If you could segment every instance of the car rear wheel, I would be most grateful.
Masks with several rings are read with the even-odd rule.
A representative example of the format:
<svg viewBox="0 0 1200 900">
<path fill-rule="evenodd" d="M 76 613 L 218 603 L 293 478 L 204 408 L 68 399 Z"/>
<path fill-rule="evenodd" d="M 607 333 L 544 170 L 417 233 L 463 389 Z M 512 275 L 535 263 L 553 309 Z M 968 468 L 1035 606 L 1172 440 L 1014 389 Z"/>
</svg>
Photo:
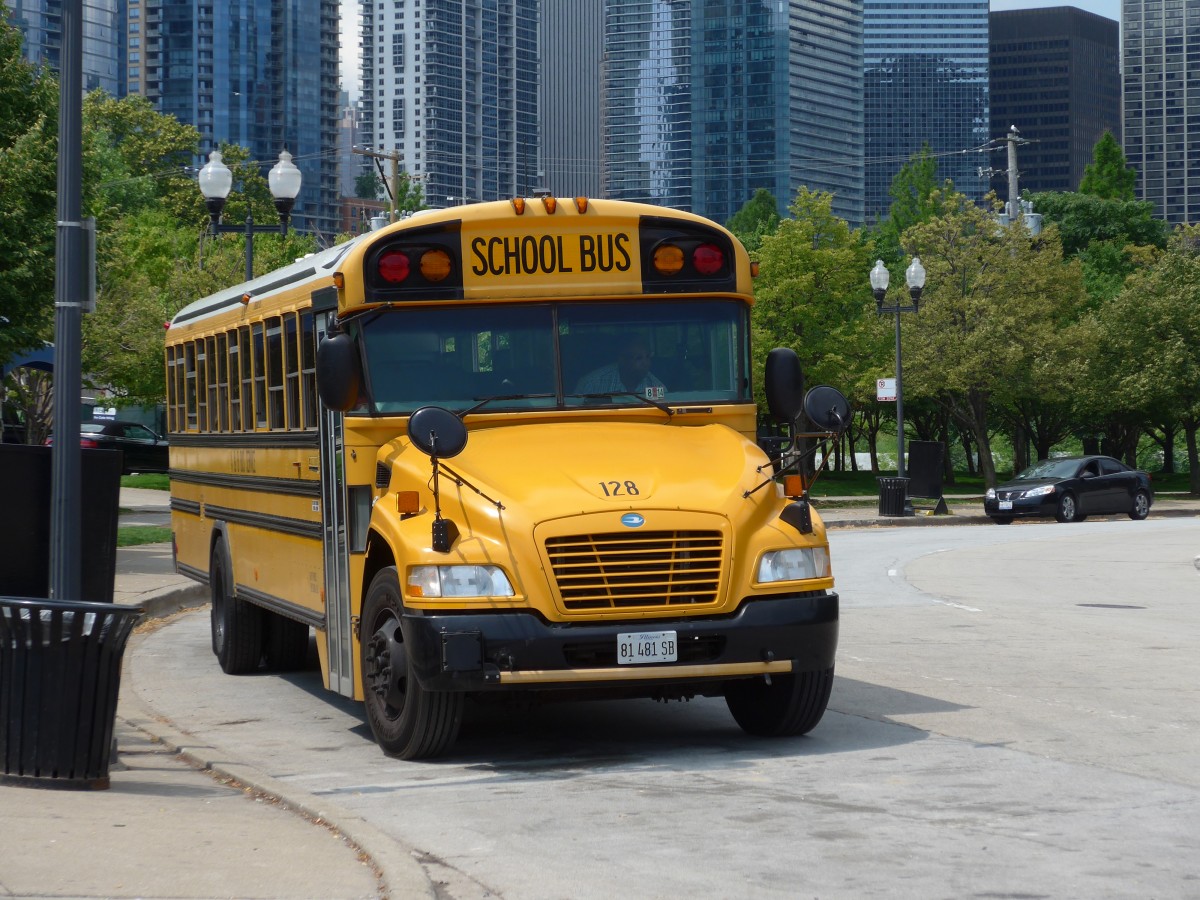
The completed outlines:
<svg viewBox="0 0 1200 900">
<path fill-rule="evenodd" d="M 1059 522 L 1066 523 L 1078 520 L 1078 510 L 1077 501 L 1074 495 L 1070 493 L 1066 493 L 1061 496 L 1059 501 L 1056 514 L 1056 518 Z"/>
<path fill-rule="evenodd" d="M 1150 499 L 1148 493 L 1143 490 L 1138 490 L 1135 495 L 1132 509 L 1129 513 L 1129 517 L 1134 520 L 1144 520 L 1148 515 L 1150 507 Z"/>
</svg>

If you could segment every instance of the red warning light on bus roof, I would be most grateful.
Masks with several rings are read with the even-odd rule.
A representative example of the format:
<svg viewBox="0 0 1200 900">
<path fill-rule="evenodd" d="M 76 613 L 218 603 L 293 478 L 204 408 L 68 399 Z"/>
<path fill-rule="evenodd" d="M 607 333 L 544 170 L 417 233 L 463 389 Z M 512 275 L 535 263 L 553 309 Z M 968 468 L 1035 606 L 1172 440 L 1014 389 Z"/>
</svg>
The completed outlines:
<svg viewBox="0 0 1200 900">
<path fill-rule="evenodd" d="M 389 251 L 380 257 L 378 263 L 378 271 L 381 278 L 390 283 L 397 284 L 406 280 L 410 271 L 410 261 L 405 253 L 398 251 Z"/>
</svg>

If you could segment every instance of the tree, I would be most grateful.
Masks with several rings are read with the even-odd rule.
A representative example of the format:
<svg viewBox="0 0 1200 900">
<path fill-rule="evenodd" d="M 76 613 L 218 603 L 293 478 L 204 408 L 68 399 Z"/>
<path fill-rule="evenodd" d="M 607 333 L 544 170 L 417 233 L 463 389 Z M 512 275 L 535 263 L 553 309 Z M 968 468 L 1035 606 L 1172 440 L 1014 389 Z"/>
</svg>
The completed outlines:
<svg viewBox="0 0 1200 900">
<path fill-rule="evenodd" d="M 1061 246 L 1052 226 L 1035 239 L 1021 224 L 1000 228 L 994 213 L 1000 208 L 993 195 L 993 212 L 979 207 L 960 194 L 936 198 L 949 211 L 910 228 L 901 236 L 905 251 L 921 259 L 928 273 L 919 314 L 911 316 L 904 334 L 905 382 L 916 397 L 927 396 L 939 404 L 970 434 L 979 452 L 981 471 L 989 487 L 997 482 L 991 447 L 994 418 L 1017 401 L 1055 391 L 1054 380 L 1070 367 L 1071 342 L 1062 333 L 1078 315 L 1084 295 L 1078 263 L 1063 264 Z M 902 283 L 891 288 L 896 292 L 907 290 Z"/>
<path fill-rule="evenodd" d="M 765 235 L 757 255 L 762 269 L 755 288 L 756 300 L 752 320 L 759 357 L 755 359 L 756 383 L 761 383 L 766 351 L 776 346 L 790 347 L 798 353 L 808 384 L 829 383 L 846 393 L 853 403 L 874 402 L 875 361 L 879 352 L 873 313 L 869 312 L 870 292 L 863 285 L 874 255 L 863 234 L 832 213 L 832 193 L 814 192 L 802 187 L 790 208 L 793 218 L 782 220 L 774 234 Z"/>
<path fill-rule="evenodd" d="M 21 351 L 36 347 L 51 334 L 53 320 L 57 161 L 57 81 L 44 71 L 39 72 L 21 56 L 21 33 L 9 23 L 7 11 L 0 5 L 0 257 L 3 261 L 4 278 L 0 282 L 0 362 Z"/>
<path fill-rule="evenodd" d="M 385 193 L 382 179 L 374 172 L 366 172 L 355 177 L 355 198 L 362 199 L 378 200 Z"/>
<path fill-rule="evenodd" d="M 1079 187 L 1079 193 L 1110 200 L 1131 201 L 1135 199 L 1136 171 L 1128 166 L 1123 150 L 1110 131 L 1106 131 L 1096 144 L 1093 151 L 1093 162 L 1086 165 Z"/>
<path fill-rule="evenodd" d="M 1144 420 L 1170 418 L 1182 425 L 1187 445 L 1191 493 L 1200 493 L 1200 451 L 1197 446 L 1197 432 L 1200 427 L 1200 396 L 1195 388 L 1200 382 L 1200 250 L 1200 227 L 1181 227 L 1172 238 L 1168 250 L 1155 265 L 1132 275 L 1124 290 L 1100 309 L 1094 317 L 1098 343 L 1104 351 L 1093 357 L 1090 373 L 1096 391 L 1112 395 L 1116 409 L 1144 424 Z"/>
<path fill-rule="evenodd" d="M 938 162 L 927 142 L 918 153 L 913 154 L 892 179 L 888 193 L 892 199 L 887 220 L 879 224 L 877 241 L 880 256 L 890 265 L 900 265 L 903 258 L 900 239 L 904 231 L 916 224 L 941 214 L 945 211 L 943 204 L 945 198 L 953 193 L 953 182 L 948 179 L 943 183 L 938 182 Z"/>
<path fill-rule="evenodd" d="M 777 199 L 765 188 L 759 188 L 751 198 L 726 222 L 726 227 L 752 252 L 758 250 L 766 236 L 774 233 L 780 221 Z"/>
<path fill-rule="evenodd" d="M 1079 259 L 1093 309 L 1119 293 L 1130 274 L 1153 261 L 1167 244 L 1168 230 L 1164 222 L 1155 218 L 1152 203 L 1130 200 L 1106 199 L 1083 193 L 1046 192 L 1030 195 L 1035 208 L 1044 216 L 1044 220 L 1057 226 L 1062 241 L 1064 257 Z"/>
<path fill-rule="evenodd" d="M 83 107 L 84 129 L 89 138 L 90 156 L 94 161 L 108 157 L 108 166 L 92 165 L 93 189 L 98 194 L 97 205 L 112 209 L 116 215 L 134 213 L 150 205 L 163 209 L 176 221 L 200 223 L 205 217 L 204 202 L 190 168 L 199 151 L 200 134 L 194 126 L 183 124 L 173 116 L 157 112 L 148 100 L 136 94 L 117 99 L 98 89 L 85 96 Z"/>
</svg>

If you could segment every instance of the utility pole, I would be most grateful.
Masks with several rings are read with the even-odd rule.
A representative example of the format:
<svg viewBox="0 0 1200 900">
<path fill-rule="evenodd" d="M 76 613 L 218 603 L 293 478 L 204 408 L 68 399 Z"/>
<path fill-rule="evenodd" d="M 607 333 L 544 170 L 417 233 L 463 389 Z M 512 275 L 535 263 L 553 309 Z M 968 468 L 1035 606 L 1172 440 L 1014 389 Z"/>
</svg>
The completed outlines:
<svg viewBox="0 0 1200 900">
<path fill-rule="evenodd" d="M 1008 188 L 1008 199 L 1006 207 L 1010 223 L 1018 222 L 1022 212 L 1018 187 L 1017 145 L 1020 140 L 1019 131 L 1015 125 L 1011 125 L 1007 136 Z"/>
<path fill-rule="evenodd" d="M 398 217 L 397 200 L 397 189 L 399 182 L 399 166 L 400 156 L 398 151 L 382 152 L 363 148 L 353 147 L 352 153 L 365 156 L 374 159 L 389 195 L 390 205 L 390 222 L 396 222 Z M 382 160 L 390 160 L 390 168 L 391 176 L 390 180 L 382 174 L 382 168 L 380 164 Z"/>
</svg>

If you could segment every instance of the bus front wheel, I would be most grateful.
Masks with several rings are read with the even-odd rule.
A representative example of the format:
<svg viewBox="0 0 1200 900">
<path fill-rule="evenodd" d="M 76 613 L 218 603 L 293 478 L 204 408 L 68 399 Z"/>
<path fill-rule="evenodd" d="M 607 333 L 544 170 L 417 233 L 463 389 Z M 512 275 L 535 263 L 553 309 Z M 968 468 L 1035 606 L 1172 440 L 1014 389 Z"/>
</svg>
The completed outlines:
<svg viewBox="0 0 1200 900">
<path fill-rule="evenodd" d="M 434 758 L 446 751 L 456 738 L 461 724 L 465 696 L 455 692 L 430 692 L 421 687 L 414 675 L 400 625 L 402 605 L 397 569 L 390 566 L 380 571 L 372 581 L 364 603 L 360 635 L 363 684 L 367 717 L 376 741 L 386 754 L 404 759 Z"/>
<path fill-rule="evenodd" d="M 263 648 L 263 610 L 233 595 L 233 572 L 226 547 L 223 542 L 214 547 L 210 568 L 212 647 L 225 674 L 245 674 L 256 670 L 262 658 Z"/>
<path fill-rule="evenodd" d="M 825 712 L 833 681 L 833 667 L 825 670 L 779 675 L 735 681 L 729 684 L 725 696 L 727 705 L 736 722 L 748 734 L 759 736 L 791 736 L 805 734 L 816 726 Z"/>
</svg>

